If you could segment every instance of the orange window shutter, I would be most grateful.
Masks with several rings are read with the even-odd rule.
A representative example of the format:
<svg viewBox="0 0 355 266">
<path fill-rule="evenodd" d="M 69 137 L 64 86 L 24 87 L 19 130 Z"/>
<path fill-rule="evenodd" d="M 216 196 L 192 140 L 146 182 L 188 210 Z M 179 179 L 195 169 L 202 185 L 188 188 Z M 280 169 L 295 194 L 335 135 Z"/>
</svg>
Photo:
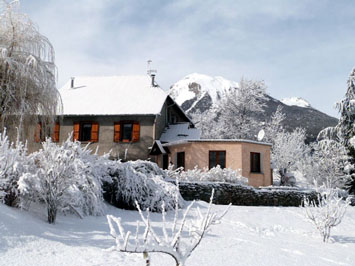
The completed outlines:
<svg viewBox="0 0 355 266">
<path fill-rule="evenodd" d="M 121 128 L 120 123 L 115 123 L 114 126 L 114 142 L 120 142 L 121 136 Z"/>
<path fill-rule="evenodd" d="M 99 134 L 99 124 L 97 122 L 93 122 L 92 124 L 91 133 L 91 142 L 98 142 Z"/>
<path fill-rule="evenodd" d="M 80 128 L 80 124 L 79 122 L 75 122 L 73 128 L 73 139 L 74 141 L 78 141 L 79 140 Z"/>
<path fill-rule="evenodd" d="M 60 126 L 59 122 L 56 122 L 56 123 L 53 130 L 52 138 L 53 142 L 59 142 L 60 130 Z"/>
<path fill-rule="evenodd" d="M 132 142 L 136 142 L 139 141 L 140 135 L 140 126 L 139 122 L 134 122 L 133 125 L 133 131 L 132 138 Z"/>
<path fill-rule="evenodd" d="M 41 136 L 42 124 L 39 122 L 36 127 L 35 132 L 35 142 L 38 143 L 41 141 Z"/>
</svg>

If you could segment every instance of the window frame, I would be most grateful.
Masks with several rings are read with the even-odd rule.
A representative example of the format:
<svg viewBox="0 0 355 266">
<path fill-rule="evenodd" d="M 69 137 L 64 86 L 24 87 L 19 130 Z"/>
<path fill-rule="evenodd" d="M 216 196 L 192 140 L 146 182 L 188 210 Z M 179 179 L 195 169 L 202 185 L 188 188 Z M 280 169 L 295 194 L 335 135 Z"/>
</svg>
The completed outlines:
<svg viewBox="0 0 355 266">
<path fill-rule="evenodd" d="M 211 153 L 216 152 L 216 165 L 213 167 L 217 167 L 215 166 L 220 165 L 221 169 L 227 168 L 227 158 L 226 154 L 227 156 L 226 150 L 210 150 L 209 153 L 209 159 L 208 157 L 209 165 L 209 169 L 213 168 L 211 166 Z M 224 166 L 223 168 L 219 162 L 220 153 L 224 153 Z"/>
<path fill-rule="evenodd" d="M 81 142 L 85 142 L 83 143 L 90 142 L 91 142 L 92 136 L 91 137 L 92 133 L 92 129 L 93 123 L 92 121 L 82 121 L 80 122 L 79 133 L 79 139 L 77 139 Z M 83 137 L 83 126 L 86 124 L 90 124 L 90 136 L 89 140 L 83 140 L 82 135 Z"/>
<path fill-rule="evenodd" d="M 138 142 L 140 139 L 140 130 L 141 132 L 140 125 L 140 121 L 134 120 L 123 120 L 115 122 L 114 123 L 114 142 L 119 143 L 131 143 Z M 125 139 L 123 138 L 124 134 L 124 125 L 126 124 L 131 124 L 132 126 L 130 139 Z M 134 140 L 134 126 L 137 125 L 138 125 L 139 129 L 139 133 L 138 140 Z M 115 135 L 116 133 L 115 126 L 118 125 L 120 126 L 119 131 L 119 141 L 116 140 Z"/>
<path fill-rule="evenodd" d="M 185 163 L 185 159 L 186 159 L 185 155 L 185 151 L 179 151 L 181 152 L 177 152 L 176 155 L 176 168 L 184 167 L 183 168 L 184 171 L 185 169 L 185 165 L 186 167 Z M 183 161 L 182 165 L 179 166 L 179 155 L 183 155 Z"/>
<path fill-rule="evenodd" d="M 76 123 L 79 124 L 79 130 L 78 139 L 76 139 L 76 140 L 81 142 L 82 143 L 95 143 L 99 142 L 99 138 L 100 124 L 98 121 L 93 121 L 86 120 L 82 121 L 74 121 L 73 124 L 74 128 Z M 83 140 L 82 136 L 83 132 L 83 125 L 86 125 L 84 124 L 89 124 L 91 125 L 90 132 L 90 136 L 89 140 Z M 93 134 L 93 128 L 94 124 L 97 124 L 98 128 L 97 129 L 97 141 L 92 141 L 93 137 L 92 132 Z M 75 137 L 73 134 L 73 138 L 75 141 Z M 75 129 L 74 130 L 75 132 Z"/>
<path fill-rule="evenodd" d="M 262 168 L 261 170 L 262 164 L 261 159 L 262 157 L 260 152 L 250 152 L 250 173 L 251 173 L 261 174 L 262 172 Z M 256 163 L 255 160 L 256 156 L 258 157 L 258 165 L 256 166 L 255 163 Z M 255 165 L 256 167 L 255 169 L 254 167 Z"/>
</svg>

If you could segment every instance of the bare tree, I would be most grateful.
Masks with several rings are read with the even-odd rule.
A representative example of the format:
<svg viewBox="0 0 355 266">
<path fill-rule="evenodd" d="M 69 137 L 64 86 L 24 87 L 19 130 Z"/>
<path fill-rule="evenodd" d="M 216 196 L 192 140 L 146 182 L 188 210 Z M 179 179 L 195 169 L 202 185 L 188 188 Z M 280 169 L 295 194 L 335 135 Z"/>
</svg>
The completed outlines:
<svg viewBox="0 0 355 266">
<path fill-rule="evenodd" d="M 56 88 L 56 67 L 54 63 L 54 50 L 51 44 L 47 38 L 39 33 L 37 28 L 27 16 L 19 11 L 19 1 L 8 2 L 3 0 L 0 4 L 0 109 L 0 117 L 1 121 L 0 130 L 7 126 L 9 130 L 17 128 L 18 139 L 24 139 L 24 128 L 30 123 L 36 122 L 40 118 L 43 126 L 52 124 L 60 102 L 59 94 Z"/>
<path fill-rule="evenodd" d="M 316 227 L 320 234 L 322 238 L 323 242 L 327 242 L 330 236 L 330 232 L 332 228 L 340 224 L 346 212 L 346 210 L 350 202 L 349 196 L 345 201 L 341 196 L 339 190 L 325 186 L 319 188 L 318 186 L 316 190 L 318 194 L 317 201 L 311 200 L 307 198 L 304 199 L 304 207 L 306 216 Z"/>
<path fill-rule="evenodd" d="M 149 208 L 145 217 L 137 202 L 137 207 L 145 229 L 142 235 L 139 229 L 140 225 L 138 220 L 135 236 L 132 238 L 130 230 L 126 233 L 121 223 L 121 219 L 110 215 L 106 216 L 110 227 L 110 233 L 116 241 L 117 249 L 122 252 L 135 253 L 143 253 L 147 266 L 150 264 L 148 253 L 162 253 L 170 255 L 175 261 L 177 266 L 183 266 L 192 253 L 201 242 L 202 239 L 206 234 L 211 225 L 218 223 L 227 212 L 229 207 L 220 215 L 211 211 L 212 202 L 214 193 L 213 189 L 207 211 L 204 215 L 197 207 L 197 212 L 198 216 L 189 218 L 189 214 L 194 204 L 194 200 L 186 209 L 180 219 L 179 215 L 178 204 L 176 204 L 174 220 L 169 230 L 167 226 L 164 202 L 162 208 L 162 235 L 161 237 L 152 226 L 150 218 Z"/>
</svg>

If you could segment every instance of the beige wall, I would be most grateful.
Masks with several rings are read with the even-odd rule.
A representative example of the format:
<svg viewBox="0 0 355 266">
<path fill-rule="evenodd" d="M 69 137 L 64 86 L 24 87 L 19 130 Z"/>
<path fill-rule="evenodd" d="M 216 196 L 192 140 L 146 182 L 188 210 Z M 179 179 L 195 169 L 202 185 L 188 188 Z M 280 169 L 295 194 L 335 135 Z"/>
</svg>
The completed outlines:
<svg viewBox="0 0 355 266">
<path fill-rule="evenodd" d="M 114 157 L 124 158 L 125 150 L 128 149 L 127 156 L 127 160 L 145 159 L 149 158 L 149 152 L 148 148 L 152 146 L 154 133 L 154 122 L 155 116 L 76 116 L 71 117 L 64 117 L 60 123 L 60 142 L 64 141 L 73 130 L 73 126 L 74 122 L 86 121 L 91 122 L 99 122 L 99 141 L 96 143 L 91 143 L 89 147 L 94 151 L 99 147 L 98 151 L 100 155 L 107 153 L 111 150 L 111 155 Z M 140 141 L 133 143 L 116 143 L 113 141 L 114 135 L 114 123 L 124 120 L 140 121 Z M 29 151 L 32 152 L 37 150 L 41 147 L 40 143 L 35 143 L 34 138 L 34 128 L 28 137 Z M 88 144 L 83 142 L 83 145 Z"/>
<path fill-rule="evenodd" d="M 226 151 L 226 167 L 236 170 L 240 170 L 242 175 L 248 178 L 249 185 L 256 187 L 261 186 L 267 186 L 272 184 L 271 170 L 270 165 L 270 146 L 266 145 L 243 142 L 191 142 L 183 144 L 171 146 L 168 147 L 170 152 L 169 157 L 169 161 L 175 165 L 176 165 L 176 152 L 185 152 L 185 169 L 192 169 L 196 166 L 201 169 L 209 167 L 209 151 Z M 262 173 L 250 173 L 250 152 L 260 152 L 262 161 L 261 166 Z M 162 167 L 162 156 L 160 155 L 157 159 L 159 166 Z"/>
</svg>

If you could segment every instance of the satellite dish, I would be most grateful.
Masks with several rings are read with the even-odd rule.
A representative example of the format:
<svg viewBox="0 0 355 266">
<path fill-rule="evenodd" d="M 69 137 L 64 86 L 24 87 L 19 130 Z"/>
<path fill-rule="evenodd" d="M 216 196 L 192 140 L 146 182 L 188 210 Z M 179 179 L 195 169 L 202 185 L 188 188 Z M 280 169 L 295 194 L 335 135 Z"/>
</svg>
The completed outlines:
<svg viewBox="0 0 355 266">
<path fill-rule="evenodd" d="M 258 141 L 262 141 L 265 135 L 265 131 L 263 129 L 261 130 L 260 130 L 257 137 Z"/>
</svg>

